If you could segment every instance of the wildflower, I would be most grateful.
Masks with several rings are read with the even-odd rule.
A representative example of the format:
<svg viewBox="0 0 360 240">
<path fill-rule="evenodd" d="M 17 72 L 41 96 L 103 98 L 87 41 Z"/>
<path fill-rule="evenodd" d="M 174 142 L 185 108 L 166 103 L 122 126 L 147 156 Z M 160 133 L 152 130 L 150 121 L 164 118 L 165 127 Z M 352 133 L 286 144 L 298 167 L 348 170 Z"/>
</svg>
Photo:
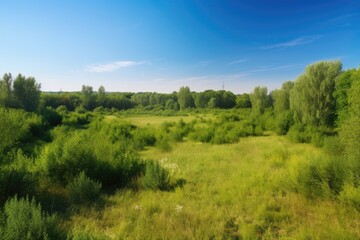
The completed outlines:
<svg viewBox="0 0 360 240">
<path fill-rule="evenodd" d="M 183 207 L 184 206 L 178 205 L 176 205 L 175 209 L 176 213 L 180 213 L 182 211 Z"/>
</svg>

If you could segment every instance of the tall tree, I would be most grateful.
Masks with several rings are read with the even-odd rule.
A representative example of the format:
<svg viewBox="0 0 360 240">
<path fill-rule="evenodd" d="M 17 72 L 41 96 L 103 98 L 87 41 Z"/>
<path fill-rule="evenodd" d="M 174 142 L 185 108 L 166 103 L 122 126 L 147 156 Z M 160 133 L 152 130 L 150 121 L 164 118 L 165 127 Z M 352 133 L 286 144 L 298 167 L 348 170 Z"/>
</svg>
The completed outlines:
<svg viewBox="0 0 360 240">
<path fill-rule="evenodd" d="M 184 110 L 184 109 L 193 107 L 194 105 L 194 101 L 189 87 L 187 86 L 185 87 L 181 87 L 178 93 L 178 101 L 180 108 L 180 110 Z"/>
<path fill-rule="evenodd" d="M 31 77 L 26 78 L 26 77 L 20 74 L 19 74 L 14 81 L 13 86 L 13 90 L 15 101 L 15 103 L 17 107 L 25 109 L 27 111 L 34 111 L 38 108 L 39 104 L 40 96 L 40 90 L 41 86 L 38 82 L 37 84 L 35 78 Z"/>
<path fill-rule="evenodd" d="M 93 88 L 91 86 L 87 86 L 83 85 L 82 87 L 81 94 L 81 99 L 83 104 L 86 109 L 90 110 L 94 108 L 94 101 Z"/>
<path fill-rule="evenodd" d="M 342 66 L 341 62 L 337 61 L 331 61 L 327 62 L 318 62 L 307 67 L 305 73 L 300 76 L 296 81 L 290 95 L 290 106 L 294 113 L 295 121 L 305 125 L 321 126 L 332 126 L 335 118 L 335 100 L 333 96 L 335 89 L 335 78 L 340 74 Z"/>
<path fill-rule="evenodd" d="M 7 107 L 11 107 L 12 103 L 12 87 L 13 81 L 12 76 L 9 72 L 8 74 L 4 74 L 3 78 L 4 79 L 0 80 L 0 106 Z"/>
<path fill-rule="evenodd" d="M 103 106 L 105 105 L 106 95 L 105 88 L 104 86 L 100 86 L 98 90 L 97 98 L 97 102 L 99 106 Z"/>
<path fill-rule="evenodd" d="M 268 91 L 266 87 L 264 87 L 256 86 L 253 91 L 250 95 L 250 99 L 252 107 L 253 114 L 258 115 L 259 115 L 263 114 L 267 105 L 268 99 L 268 95 L 267 97 Z"/>
<path fill-rule="evenodd" d="M 237 95 L 236 98 L 236 107 L 239 108 L 251 108 L 251 106 L 250 95 L 246 93 L 242 93 L 244 94 Z"/>
<path fill-rule="evenodd" d="M 348 105 L 349 107 L 348 94 L 349 90 L 354 82 L 358 79 L 360 78 L 360 69 L 356 70 L 357 69 L 351 69 L 341 73 L 336 79 L 336 85 L 335 89 L 334 96 L 336 99 L 337 124 L 339 125 L 347 119 L 348 115 Z"/>
<path fill-rule="evenodd" d="M 273 92 L 274 106 L 275 113 L 278 113 L 283 112 L 290 109 L 290 92 L 294 85 L 294 82 L 289 81 L 282 83 L 282 88 L 280 89 L 278 89 Z"/>
<path fill-rule="evenodd" d="M 347 93 L 348 102 L 347 117 L 341 122 L 340 129 L 340 139 L 344 146 L 346 155 L 352 160 L 352 162 L 356 164 L 356 169 L 359 180 L 360 180 L 360 119 L 360 67 L 357 71 L 357 76 L 359 77 L 353 79 L 351 86 Z"/>
</svg>

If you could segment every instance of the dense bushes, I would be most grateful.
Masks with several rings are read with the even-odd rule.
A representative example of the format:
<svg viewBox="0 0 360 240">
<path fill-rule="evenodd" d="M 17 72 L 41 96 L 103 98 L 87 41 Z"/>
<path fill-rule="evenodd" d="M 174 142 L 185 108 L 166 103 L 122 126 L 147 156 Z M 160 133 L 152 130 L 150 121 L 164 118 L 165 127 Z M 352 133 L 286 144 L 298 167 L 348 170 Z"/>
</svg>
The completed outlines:
<svg viewBox="0 0 360 240">
<path fill-rule="evenodd" d="M 69 197 L 70 202 L 74 204 L 86 204 L 93 201 L 97 200 L 99 198 L 101 189 L 101 183 L 94 181 L 87 177 L 85 173 L 81 172 L 78 176 L 73 179 L 67 186 Z"/>
<path fill-rule="evenodd" d="M 7 240 L 30 239 L 63 239 L 61 230 L 58 228 L 58 224 L 56 216 L 52 215 L 48 215 L 42 211 L 40 204 L 36 204 L 34 199 L 30 200 L 27 198 L 20 198 L 14 197 L 6 202 L 3 212 L 0 212 L 0 233 L 1 239 Z"/>
<path fill-rule="evenodd" d="M 126 143 L 119 139 L 96 127 L 89 128 L 91 129 L 76 132 L 71 134 L 67 133 L 59 133 L 52 143 L 47 145 L 43 150 L 38 162 L 38 164 L 46 176 L 55 181 L 66 184 L 81 172 L 84 171 L 86 175 L 95 180 L 99 181 L 105 186 L 125 186 L 134 177 L 140 174 L 142 170 L 142 163 L 134 152 L 124 147 Z"/>
<path fill-rule="evenodd" d="M 170 179 L 168 170 L 162 167 L 158 162 L 152 161 L 151 162 L 150 160 L 146 162 L 146 169 L 145 174 L 142 181 L 145 188 L 151 189 L 154 190 L 158 189 L 161 190 L 167 190 L 169 189 Z"/>
</svg>

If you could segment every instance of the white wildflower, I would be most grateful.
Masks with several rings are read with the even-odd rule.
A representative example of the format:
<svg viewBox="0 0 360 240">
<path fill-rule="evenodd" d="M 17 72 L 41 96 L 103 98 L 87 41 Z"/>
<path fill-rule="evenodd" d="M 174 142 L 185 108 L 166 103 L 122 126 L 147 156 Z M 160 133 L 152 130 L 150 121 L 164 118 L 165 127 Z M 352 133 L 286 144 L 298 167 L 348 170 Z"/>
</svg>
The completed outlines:
<svg viewBox="0 0 360 240">
<path fill-rule="evenodd" d="M 135 205 L 134 209 L 137 211 L 141 211 L 142 207 L 141 205 Z"/>
<path fill-rule="evenodd" d="M 178 205 L 176 205 L 175 209 L 176 213 L 180 213 L 182 211 L 183 207 L 184 206 Z"/>
</svg>

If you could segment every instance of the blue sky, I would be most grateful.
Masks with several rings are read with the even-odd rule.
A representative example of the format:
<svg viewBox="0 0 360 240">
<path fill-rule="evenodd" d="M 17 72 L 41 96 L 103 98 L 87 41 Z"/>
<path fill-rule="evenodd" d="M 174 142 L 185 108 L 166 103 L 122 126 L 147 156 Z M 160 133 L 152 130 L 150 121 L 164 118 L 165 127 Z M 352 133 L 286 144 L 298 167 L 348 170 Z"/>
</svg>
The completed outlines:
<svg viewBox="0 0 360 240">
<path fill-rule="evenodd" d="M 340 59 L 344 69 L 360 67 L 360 1 L 356 0 L 301 0 L 192 0 L 117 0 L 64 0 L 60 1 L 42 0 L 1 0 L 0 7 L 0 74 L 11 72 L 14 76 L 19 73 L 35 77 L 42 85 L 43 91 L 79 91 L 84 84 L 93 86 L 95 91 L 102 84 L 107 91 L 129 91 L 134 92 L 145 91 L 168 92 L 176 91 L 182 86 L 189 86 L 192 91 L 202 91 L 208 89 L 220 90 L 224 81 L 225 89 L 235 93 L 250 92 L 256 85 L 266 86 L 271 90 L 280 87 L 283 81 L 294 80 L 302 73 L 307 65 L 316 61 Z"/>
</svg>

